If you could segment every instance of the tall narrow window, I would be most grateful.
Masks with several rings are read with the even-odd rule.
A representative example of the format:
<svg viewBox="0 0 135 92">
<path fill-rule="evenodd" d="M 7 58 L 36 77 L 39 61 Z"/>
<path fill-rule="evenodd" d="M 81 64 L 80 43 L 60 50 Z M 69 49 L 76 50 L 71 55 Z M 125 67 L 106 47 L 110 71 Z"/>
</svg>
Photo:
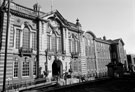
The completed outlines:
<svg viewBox="0 0 135 92">
<path fill-rule="evenodd" d="M 73 63 L 74 67 L 73 70 L 74 72 L 78 72 L 78 62 L 76 61 L 74 61 L 74 65 Z"/>
<path fill-rule="evenodd" d="M 18 61 L 16 59 L 14 62 L 14 77 L 18 77 Z"/>
<path fill-rule="evenodd" d="M 89 38 L 88 41 L 88 51 L 87 49 L 88 53 L 88 56 L 90 56 L 91 52 L 91 43 Z"/>
<path fill-rule="evenodd" d="M 76 52 L 80 51 L 78 49 L 79 46 L 78 41 L 78 40 L 76 40 Z"/>
<path fill-rule="evenodd" d="M 36 75 L 36 61 L 34 61 L 33 64 L 33 75 Z"/>
<path fill-rule="evenodd" d="M 52 36 L 52 51 L 56 51 L 56 39 L 54 33 Z"/>
<path fill-rule="evenodd" d="M 54 51 L 57 51 L 57 40 L 58 42 L 56 35 L 55 38 L 55 44 Z"/>
<path fill-rule="evenodd" d="M 34 31 L 32 34 L 32 46 L 33 50 L 36 50 L 37 42 L 37 40 L 36 37 L 37 39 L 36 34 Z"/>
<path fill-rule="evenodd" d="M 59 48 L 61 52 L 62 50 L 62 41 L 60 36 L 59 41 Z"/>
<path fill-rule="evenodd" d="M 59 37 L 57 37 L 57 48 L 58 52 L 61 52 L 61 38 Z"/>
<path fill-rule="evenodd" d="M 76 47 L 77 43 L 76 45 L 76 40 L 74 38 L 74 51 L 76 54 Z"/>
<path fill-rule="evenodd" d="M 76 40 L 72 39 L 72 51 L 75 52 L 75 41 Z"/>
<path fill-rule="evenodd" d="M 28 61 L 24 61 L 23 63 L 23 67 L 22 74 L 24 76 L 29 76 L 29 62 Z"/>
<path fill-rule="evenodd" d="M 16 49 L 20 48 L 20 29 L 16 29 Z"/>
<path fill-rule="evenodd" d="M 80 43 L 78 39 L 77 44 L 78 48 L 77 46 L 77 52 L 80 52 Z"/>
<path fill-rule="evenodd" d="M 30 48 L 30 30 L 28 28 L 24 28 L 23 33 L 23 48 L 28 49 Z"/>
<path fill-rule="evenodd" d="M 50 35 L 47 35 L 47 48 L 49 51 L 51 46 L 50 43 L 51 40 L 50 37 L 51 39 Z"/>
<path fill-rule="evenodd" d="M 15 31 L 13 27 L 11 27 L 10 34 L 10 47 L 14 47 L 14 40 L 15 36 L 14 38 L 15 33 L 14 35 Z"/>
<path fill-rule="evenodd" d="M 85 43 L 86 47 L 85 45 L 86 49 L 85 47 L 86 56 L 89 56 L 89 40 L 87 39 L 86 38 Z"/>
<path fill-rule="evenodd" d="M 75 54 L 77 51 L 77 40 L 75 40 Z"/>
<path fill-rule="evenodd" d="M 71 50 L 71 46 L 72 42 L 71 44 L 71 39 L 69 39 L 69 52 L 73 52 Z"/>
</svg>

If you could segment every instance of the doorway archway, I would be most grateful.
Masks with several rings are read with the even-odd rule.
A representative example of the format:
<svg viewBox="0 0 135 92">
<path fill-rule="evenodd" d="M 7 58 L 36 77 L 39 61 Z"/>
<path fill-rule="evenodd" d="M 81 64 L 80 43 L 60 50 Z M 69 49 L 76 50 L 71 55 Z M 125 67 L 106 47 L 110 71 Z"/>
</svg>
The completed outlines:
<svg viewBox="0 0 135 92">
<path fill-rule="evenodd" d="M 53 64 L 52 65 L 52 76 L 60 76 L 61 78 L 63 71 L 63 66 L 61 61 L 59 60 L 54 60 Z"/>
</svg>

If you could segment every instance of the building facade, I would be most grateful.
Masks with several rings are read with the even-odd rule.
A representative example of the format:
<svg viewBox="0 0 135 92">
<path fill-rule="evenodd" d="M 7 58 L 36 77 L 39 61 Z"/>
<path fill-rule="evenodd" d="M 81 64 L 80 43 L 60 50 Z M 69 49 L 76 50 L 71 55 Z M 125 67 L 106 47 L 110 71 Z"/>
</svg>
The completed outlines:
<svg viewBox="0 0 135 92">
<path fill-rule="evenodd" d="M 111 61 L 111 57 L 110 48 L 110 44 L 112 43 L 108 42 L 104 37 L 104 39 L 98 38 L 96 40 L 96 49 L 97 53 L 96 51 L 97 55 L 98 69 L 98 71 L 99 75 L 103 76 L 107 75 L 108 69 L 107 70 L 107 66 Z"/>
<path fill-rule="evenodd" d="M 6 79 L 10 78 L 13 83 L 15 83 L 23 81 L 31 81 L 35 78 L 36 74 L 37 56 L 37 16 L 36 11 L 33 10 L 28 8 L 23 7 L 15 3 L 11 3 L 10 11 L 9 26 L 8 34 L 6 33 L 7 23 L 7 11 L 4 11 L 4 7 L 2 12 L 1 10 L 1 22 L 2 22 L 0 26 L 1 37 L 0 54 L 1 69 L 0 74 L 1 74 L 0 79 L 1 82 L 0 83 L 1 87 L 3 85 L 2 83 L 4 75 L 3 73 L 4 67 L 5 48 L 6 39 L 6 35 L 8 35 L 8 39 L 7 56 L 7 62 L 6 67 L 7 65 Z"/>
<path fill-rule="evenodd" d="M 134 71 L 135 73 L 135 55 L 133 54 L 128 54 L 127 57 L 127 61 L 128 71 L 133 73 Z"/>
<path fill-rule="evenodd" d="M 90 31 L 86 31 L 82 30 L 81 25 L 77 18 L 76 23 L 72 23 L 68 21 L 60 14 L 58 10 L 52 11 L 48 13 L 42 12 L 40 11 L 40 7 L 38 4 L 34 4 L 33 9 L 28 8 L 12 2 L 10 6 L 9 29 L 7 34 L 6 34 L 7 22 L 7 13 L 6 8 L 1 8 L 0 19 L 0 34 L 1 32 L 0 41 L 0 86 L 2 86 L 3 78 L 4 63 L 5 49 L 6 35 L 8 36 L 7 59 L 6 78 L 11 78 L 10 83 L 17 83 L 33 81 L 37 78 L 47 77 L 51 79 L 53 77 L 58 76 L 62 77 L 66 71 L 72 73 L 72 76 L 87 75 L 93 77 L 102 76 L 106 76 L 108 71 L 107 65 L 112 62 L 119 62 L 124 64 L 125 60 L 124 45 L 122 39 L 110 40 L 102 39 L 96 37 L 94 33 Z M 113 58 L 113 56 L 118 58 Z"/>
</svg>

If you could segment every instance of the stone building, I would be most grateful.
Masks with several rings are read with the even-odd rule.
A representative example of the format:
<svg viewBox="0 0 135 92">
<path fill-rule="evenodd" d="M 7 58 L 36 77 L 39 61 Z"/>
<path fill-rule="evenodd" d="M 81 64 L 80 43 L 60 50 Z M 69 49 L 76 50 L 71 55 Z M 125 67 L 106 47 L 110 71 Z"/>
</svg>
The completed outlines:
<svg viewBox="0 0 135 92">
<path fill-rule="evenodd" d="M 108 64 L 108 67 L 110 67 L 114 70 L 112 70 L 113 74 L 110 76 L 118 76 L 116 77 L 121 76 L 122 76 L 124 71 L 126 71 L 127 67 L 127 61 L 126 54 L 124 48 L 124 43 L 122 39 L 121 38 L 119 39 L 111 40 L 107 40 L 111 43 L 110 48 L 111 46 L 110 50 L 111 58 L 111 63 Z"/>
<path fill-rule="evenodd" d="M 6 79 L 10 78 L 11 79 L 10 82 L 13 83 L 20 83 L 24 81 L 33 81 L 36 76 L 36 71 L 40 72 L 39 66 L 36 66 L 40 63 L 36 61 L 38 60 L 39 54 L 38 52 L 41 51 L 36 47 L 40 45 L 37 44 L 38 31 L 40 31 L 39 26 L 38 26 L 41 22 L 38 17 L 38 11 L 37 9 L 39 8 L 37 4 L 37 6 L 34 6 L 34 9 L 30 9 L 17 4 L 13 2 L 10 5 L 10 12 L 9 23 L 9 27 L 8 34 L 6 33 L 7 23 L 7 11 L 6 11 L 4 6 L 3 10 L 1 7 L 0 19 L 1 17 L 0 34 L 1 32 L 0 41 L 0 67 L 0 86 L 2 86 L 4 68 L 5 47 L 6 39 L 6 35 L 8 35 L 7 57 L 7 62 L 6 67 L 7 65 L 6 71 L 7 69 L 6 75 Z M 40 17 L 46 13 L 40 12 L 39 13 Z M 7 6 L 6 7 L 7 9 Z"/>
<path fill-rule="evenodd" d="M 13 2 L 11 3 L 10 12 L 9 22 L 8 39 L 7 62 L 7 66 L 6 79 L 11 78 L 10 82 L 13 83 L 17 83 L 34 81 L 35 77 L 36 78 L 44 77 L 44 73 L 47 73 L 47 76 L 50 78 L 57 75 L 62 76 L 66 71 L 67 73 L 72 66 L 75 73 L 76 72 L 81 71 L 80 64 L 78 64 L 78 60 L 81 64 L 80 56 L 79 58 L 80 48 L 79 36 L 81 36 L 82 30 L 81 31 L 81 26 L 78 19 L 76 23 L 72 23 L 66 20 L 57 10 L 46 13 L 40 11 L 40 6 L 37 4 L 34 5 L 32 9 L 22 6 Z M 0 39 L 0 63 L 1 61 L 0 67 L 1 65 L 0 72 L 0 85 L 2 86 L 4 67 L 5 46 L 6 38 L 7 16 L 7 12 L 4 7 L 1 11 L 0 15 L 1 21 L 0 30 L 1 34 Z M 72 63 L 72 65 L 70 61 L 74 61 Z M 78 66 L 76 68 L 76 63 Z"/>
<path fill-rule="evenodd" d="M 127 61 L 128 71 L 133 73 L 134 71 L 135 73 L 135 55 L 133 54 L 127 54 Z"/>
<path fill-rule="evenodd" d="M 111 61 L 110 45 L 111 43 L 107 41 L 105 37 L 103 39 L 99 38 L 96 39 L 96 47 L 97 59 L 98 65 L 97 63 L 98 67 L 98 71 L 99 75 L 103 76 L 107 74 L 108 70 L 106 65 L 110 63 Z"/>
<path fill-rule="evenodd" d="M 76 23 L 69 22 L 61 15 L 58 10 L 50 11 L 52 12 L 47 13 L 40 11 L 40 5 L 36 4 L 33 7 L 33 9 L 28 8 L 18 4 L 12 2 L 10 6 L 9 28 L 8 33 L 7 59 L 6 78 L 10 78 L 10 84 L 26 82 L 31 82 L 38 78 L 42 78 L 46 76 L 51 79 L 52 77 L 59 76 L 62 78 L 65 72 L 72 72 L 72 76 L 89 75 L 92 77 L 98 77 L 107 75 L 108 70 L 107 67 L 108 64 L 116 61 L 125 64 L 124 41 L 123 43 L 122 39 L 110 40 L 98 38 L 96 36 L 93 32 L 89 31 L 84 31 L 78 19 L 77 18 Z M 1 8 L 0 13 L 0 86 L 2 86 L 3 80 L 4 65 L 5 47 L 6 38 L 7 18 L 7 7 L 5 8 Z M 114 56 L 118 57 L 113 59 L 113 55 Z"/>
<path fill-rule="evenodd" d="M 40 37 L 42 37 L 41 44 L 42 44 L 41 46 L 43 54 L 45 50 L 47 55 L 44 55 L 42 57 L 43 62 L 45 62 L 45 56 L 47 56 L 48 60 L 47 58 L 47 70 L 49 73 L 49 75 L 47 76 L 51 77 L 55 75 L 59 75 L 59 73 L 61 77 L 64 74 L 62 73 L 68 72 L 71 67 L 73 68 L 74 72 L 78 72 L 79 70 L 77 64 L 75 64 L 81 61 L 80 60 L 79 53 L 80 48 L 79 44 L 80 44 L 79 38 L 82 31 L 81 29 L 81 25 L 79 25 L 79 20 L 77 20 L 76 24 L 70 22 L 65 19 L 64 18 L 56 9 L 55 11 L 51 11 L 51 12 L 44 16 L 43 15 L 43 19 L 48 20 L 48 22 L 44 23 L 42 23 L 44 27 L 44 34 L 42 33 Z M 71 66 L 74 65 L 75 65 L 75 67 Z M 74 63 L 75 61 L 76 63 Z M 73 62 L 70 62 L 71 61 Z"/>
</svg>

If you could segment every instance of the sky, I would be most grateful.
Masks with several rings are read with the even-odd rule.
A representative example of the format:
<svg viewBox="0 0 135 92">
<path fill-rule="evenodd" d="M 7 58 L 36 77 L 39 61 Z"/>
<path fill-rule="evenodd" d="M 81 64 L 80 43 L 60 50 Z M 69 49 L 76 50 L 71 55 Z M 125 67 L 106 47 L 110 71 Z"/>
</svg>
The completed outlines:
<svg viewBox="0 0 135 92">
<path fill-rule="evenodd" d="M 83 30 L 86 31 L 90 30 L 91 31 L 97 36 L 95 37 L 101 37 L 106 36 L 107 39 L 113 39 L 122 38 L 125 44 L 124 48 L 128 54 L 135 54 L 135 0 L 12 0 L 15 2 L 22 5 L 32 8 L 35 3 L 37 2 L 41 5 L 42 11 L 47 12 L 49 12 L 51 9 L 51 1 L 53 1 L 53 10 L 57 9 L 62 15 L 64 18 L 71 22 L 75 23 L 77 18 L 79 19 Z"/>
</svg>

